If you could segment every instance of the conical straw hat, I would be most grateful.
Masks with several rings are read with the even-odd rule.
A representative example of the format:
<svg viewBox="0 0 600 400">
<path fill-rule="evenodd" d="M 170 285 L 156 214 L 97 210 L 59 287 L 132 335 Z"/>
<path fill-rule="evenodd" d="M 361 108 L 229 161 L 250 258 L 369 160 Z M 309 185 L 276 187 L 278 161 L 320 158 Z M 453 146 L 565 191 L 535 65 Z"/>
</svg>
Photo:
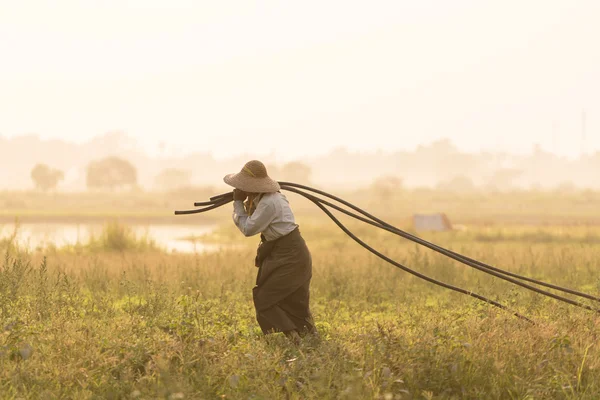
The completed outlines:
<svg viewBox="0 0 600 400">
<path fill-rule="evenodd" d="M 257 160 L 253 160 L 246 163 L 240 172 L 226 175 L 224 178 L 224 182 L 229 185 L 246 192 L 253 193 L 265 193 L 276 192 L 280 190 L 279 183 L 268 176 L 266 168 L 264 164 Z"/>
</svg>

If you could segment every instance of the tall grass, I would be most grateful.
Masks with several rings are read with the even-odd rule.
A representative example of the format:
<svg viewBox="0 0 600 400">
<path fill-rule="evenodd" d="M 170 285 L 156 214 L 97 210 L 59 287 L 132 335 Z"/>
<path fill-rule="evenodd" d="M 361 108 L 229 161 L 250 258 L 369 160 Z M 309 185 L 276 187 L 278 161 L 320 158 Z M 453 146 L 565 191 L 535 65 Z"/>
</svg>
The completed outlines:
<svg viewBox="0 0 600 400">
<path fill-rule="evenodd" d="M 59 247 L 51 243 L 31 250 L 44 251 L 60 251 L 67 252 L 71 251 L 82 252 L 126 252 L 162 251 L 164 250 L 148 233 L 139 235 L 128 225 L 116 221 L 105 223 L 99 234 L 91 234 L 90 238 L 85 242 L 79 242 Z M 23 251 L 30 247 L 20 241 L 20 239 L 28 239 L 20 237 L 20 223 L 15 223 L 13 231 L 8 235 L 0 236 L 0 251 L 9 252 L 14 252 L 20 249 Z M 0 228 L 0 233 L 4 233 Z"/>
<path fill-rule="evenodd" d="M 17 238 L 19 230 L 19 226 L 17 222 L 11 234 L 0 237 L 0 250 L 9 251 L 7 252 L 14 250 L 18 247 Z M 0 233 L 5 233 L 1 230 L 0 228 Z"/>
<path fill-rule="evenodd" d="M 16 249 L 5 253 L 0 270 L 0 398 L 63 399 L 179 398 L 198 399 L 226 398 L 235 399 L 423 399 L 595 399 L 600 397 L 600 355 L 597 344 L 600 320 L 592 313 L 560 304 L 456 264 L 395 237 L 366 228 L 356 229 L 365 240 L 407 265 L 448 282 L 477 291 L 533 318 L 537 325 L 531 325 L 470 298 L 429 285 L 394 268 L 362 250 L 331 225 L 305 224 L 300 227 L 313 253 L 314 269 L 311 303 L 322 341 L 307 340 L 298 348 L 291 346 L 282 335 L 263 337 L 256 323 L 251 295 L 256 269 L 252 265 L 256 239 L 230 236 L 240 247 L 215 253 L 179 255 L 151 251 L 131 239 L 126 230 L 112 226 L 92 251 L 72 252 L 24 253 Z M 457 232 L 444 235 L 426 234 L 427 238 L 504 268 L 598 294 L 600 290 L 598 275 L 600 245 L 595 242 L 544 242 L 476 241 L 477 232 Z M 226 227 L 220 234 L 230 237 Z"/>
<path fill-rule="evenodd" d="M 92 235 L 85 247 L 91 250 L 96 251 L 137 251 L 160 250 L 158 244 L 147 234 L 139 236 L 127 225 L 117 222 L 110 222 L 105 224 L 99 236 Z"/>
</svg>

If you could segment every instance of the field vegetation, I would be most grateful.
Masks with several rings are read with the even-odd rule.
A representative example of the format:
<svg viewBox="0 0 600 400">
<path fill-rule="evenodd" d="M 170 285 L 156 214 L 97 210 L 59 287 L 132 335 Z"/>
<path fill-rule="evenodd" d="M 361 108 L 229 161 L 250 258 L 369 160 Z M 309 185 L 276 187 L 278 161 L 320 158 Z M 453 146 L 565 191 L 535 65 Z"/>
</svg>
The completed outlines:
<svg viewBox="0 0 600 400">
<path fill-rule="evenodd" d="M 243 238 L 229 223 L 230 209 L 216 211 L 224 226 L 200 240 L 235 244 L 233 248 L 194 254 L 169 254 L 147 237 L 136 237 L 124 224 L 108 224 L 101 235 L 82 245 L 34 251 L 19 248 L 9 236 L 0 242 L 0 398 L 27 399 L 425 399 L 600 399 L 600 319 L 592 312 L 565 305 L 471 269 L 383 231 L 350 221 L 347 225 L 365 241 L 410 268 L 489 297 L 533 319 L 533 325 L 475 299 L 428 284 L 384 262 L 364 250 L 306 203 L 291 196 L 302 231 L 313 254 L 312 308 L 321 337 L 293 346 L 281 335 L 262 336 L 255 320 L 251 291 L 257 273 L 252 263 L 258 238 Z M 600 295 L 600 229 L 593 221 L 600 216 L 596 193 L 556 196 L 532 193 L 502 197 L 469 197 L 398 193 L 390 194 L 393 206 L 383 206 L 367 192 L 344 195 L 403 228 L 411 212 L 446 211 L 452 220 L 464 226 L 458 231 L 422 234 L 425 239 L 513 272 Z M 214 193 L 197 198 L 173 200 L 168 207 L 183 208 Z M 158 202 L 146 210 L 159 210 Z"/>
<path fill-rule="evenodd" d="M 600 191 L 586 190 L 529 190 L 497 191 L 480 189 L 468 191 L 438 190 L 424 188 L 392 190 L 375 185 L 354 190 L 339 190 L 319 187 L 380 215 L 400 223 L 415 213 L 446 212 L 453 222 L 474 225 L 518 224 L 523 225 L 581 225 L 600 224 Z M 173 216 L 173 210 L 192 208 L 193 201 L 205 201 L 211 196 L 228 191 L 229 187 L 223 185 L 216 187 L 193 187 L 161 192 L 145 191 L 141 189 L 109 192 L 78 192 L 0 191 L 0 221 L 12 222 L 16 215 L 23 220 L 40 221 L 79 221 L 112 217 L 160 222 L 195 223 L 200 220 L 220 220 L 229 214 L 230 209 L 218 209 L 209 213 L 185 218 Z M 321 216 L 321 212 L 310 202 L 293 193 L 287 193 L 296 212 L 304 216 Z"/>
</svg>

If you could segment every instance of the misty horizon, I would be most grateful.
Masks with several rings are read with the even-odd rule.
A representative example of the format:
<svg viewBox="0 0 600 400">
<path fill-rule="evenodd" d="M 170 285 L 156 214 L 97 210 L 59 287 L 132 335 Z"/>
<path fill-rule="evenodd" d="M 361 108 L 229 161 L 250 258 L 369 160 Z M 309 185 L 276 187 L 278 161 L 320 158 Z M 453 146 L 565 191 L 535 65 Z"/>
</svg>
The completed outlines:
<svg viewBox="0 0 600 400">
<path fill-rule="evenodd" d="M 587 147 L 584 143 L 580 143 L 580 151 L 573 154 L 564 154 L 551 148 L 557 146 L 548 146 L 538 142 L 532 142 L 528 148 L 523 147 L 521 151 L 514 151 L 506 150 L 500 147 L 481 148 L 477 149 L 469 148 L 461 148 L 451 137 L 443 136 L 427 141 L 418 143 L 413 146 L 387 147 L 359 149 L 353 148 L 350 143 L 344 143 L 328 148 L 324 148 L 309 154 L 304 154 L 300 156 L 286 156 L 284 152 L 273 149 L 266 149 L 262 152 L 248 151 L 230 152 L 226 154 L 220 154 L 212 149 L 199 146 L 188 146 L 184 148 L 176 148 L 164 141 L 160 141 L 149 147 L 140 142 L 134 137 L 121 130 L 110 130 L 89 138 L 85 137 L 80 140 L 70 140 L 57 137 L 50 137 L 37 133 L 28 133 L 17 135 L 4 135 L 0 130 L 0 144 L 4 142 L 37 141 L 42 144 L 61 143 L 79 146 L 97 142 L 103 138 L 112 136 L 118 137 L 121 142 L 120 150 L 140 153 L 152 158 L 181 158 L 191 156 L 195 154 L 206 154 L 218 161 L 224 161 L 246 157 L 255 158 L 266 157 L 279 163 L 284 163 L 319 157 L 339 151 L 345 151 L 352 154 L 389 154 L 418 151 L 420 148 L 427 147 L 439 142 L 449 142 L 457 151 L 467 154 L 480 154 L 484 153 L 499 154 L 504 154 L 512 156 L 527 156 L 539 151 L 550 154 L 558 158 L 573 161 L 600 153 L 600 149 Z"/>
<path fill-rule="evenodd" d="M 45 140 L 35 135 L 22 136 L 10 139 L 0 137 L 0 158 L 11 165 L 10 169 L 0 171 L 0 189 L 33 189 L 32 172 L 42 164 L 50 168 L 48 174 L 61 177 L 57 186 L 58 190 L 85 190 L 87 172 L 92 164 L 116 157 L 129 166 L 130 183 L 145 189 L 175 188 L 181 186 L 220 186 L 225 174 L 238 171 L 248 159 L 259 159 L 265 163 L 272 176 L 278 179 L 346 188 L 358 188 L 389 181 L 399 181 L 403 187 L 435 187 L 461 191 L 482 188 L 493 190 L 509 190 L 519 188 L 600 188 L 600 182 L 595 171 L 600 170 L 600 152 L 584 155 L 575 159 L 570 159 L 547 152 L 540 146 L 534 146 L 529 154 L 522 155 L 503 152 L 499 150 L 474 153 L 461 151 L 450 138 L 422 144 L 412 151 L 394 151 L 390 149 L 359 152 L 340 146 L 324 154 L 282 161 L 276 152 L 260 155 L 250 153 L 234 155 L 224 159 L 214 158 L 209 148 L 184 155 L 162 154 L 147 154 L 138 146 L 136 140 L 122 132 L 110 132 L 80 144 L 63 140 Z M 296 163 L 305 166 L 294 172 L 285 168 Z M 107 167 L 99 167 L 99 173 Z"/>
</svg>

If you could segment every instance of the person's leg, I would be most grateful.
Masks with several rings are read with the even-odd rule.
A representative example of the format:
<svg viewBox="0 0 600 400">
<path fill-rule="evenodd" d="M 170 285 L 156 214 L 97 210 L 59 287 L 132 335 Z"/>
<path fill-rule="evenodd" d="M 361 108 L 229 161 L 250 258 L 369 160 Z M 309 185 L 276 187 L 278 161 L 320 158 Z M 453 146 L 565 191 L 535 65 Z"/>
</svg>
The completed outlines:
<svg viewBox="0 0 600 400">
<path fill-rule="evenodd" d="M 310 280 L 301 287 L 280 302 L 278 306 L 286 313 L 288 318 L 292 321 L 298 334 L 302 337 L 309 334 L 313 335 L 317 335 L 317 331 L 309 305 L 310 296 L 309 291 Z"/>
<path fill-rule="evenodd" d="M 256 310 L 256 318 L 264 334 L 276 332 L 284 332 L 297 329 L 297 325 L 291 320 L 289 316 L 278 304 L 265 310 Z"/>
</svg>

